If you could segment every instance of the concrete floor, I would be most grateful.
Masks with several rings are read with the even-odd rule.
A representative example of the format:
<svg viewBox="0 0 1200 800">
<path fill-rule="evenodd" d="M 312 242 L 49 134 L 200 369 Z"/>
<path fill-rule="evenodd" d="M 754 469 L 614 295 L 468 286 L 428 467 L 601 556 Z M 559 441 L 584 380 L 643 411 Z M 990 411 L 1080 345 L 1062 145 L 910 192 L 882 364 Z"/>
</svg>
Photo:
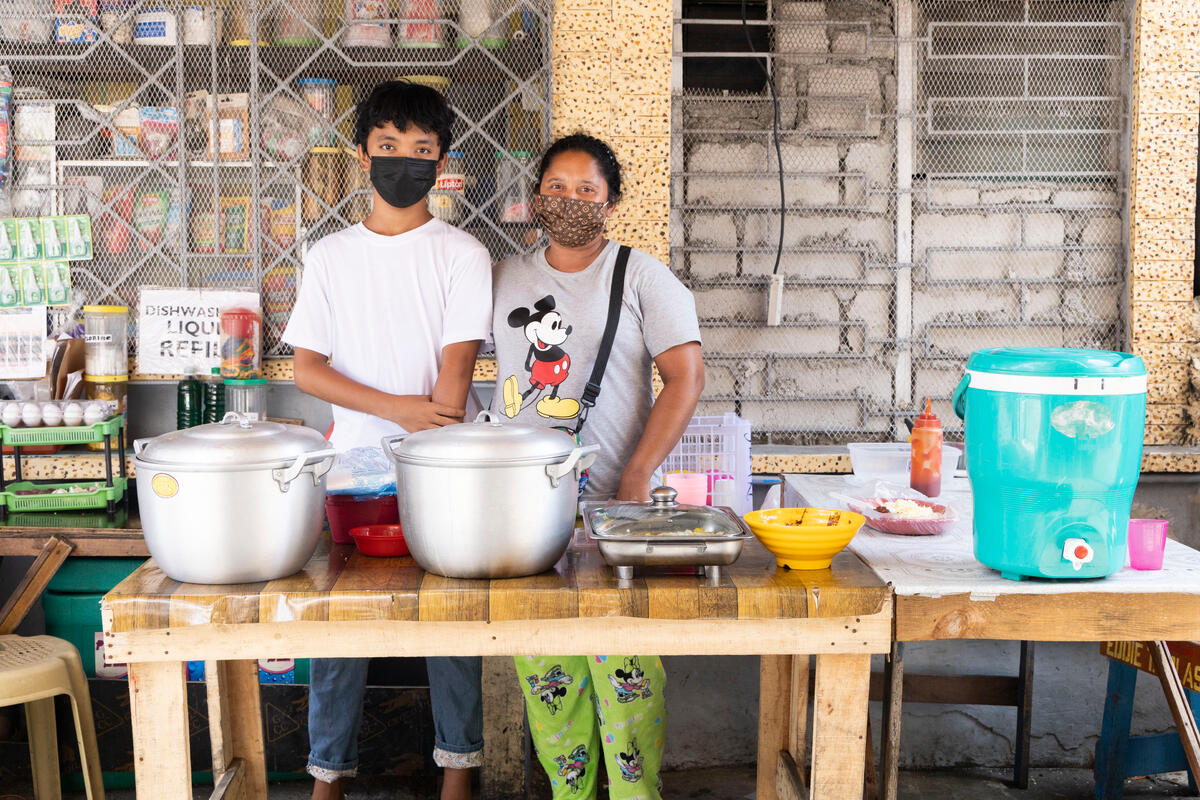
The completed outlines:
<svg viewBox="0 0 1200 800">
<path fill-rule="evenodd" d="M 941 771 L 906 771 L 901 774 L 901 800 L 1076 800 L 1092 800 L 1092 772 L 1080 769 L 1032 769 L 1029 789 L 1024 791 L 1011 788 L 1006 782 L 1009 771 L 993 769 L 962 769 Z M 754 770 L 750 767 L 691 770 L 664 774 L 664 797 L 673 800 L 752 800 L 754 796 Z M 1124 797 L 1130 800 L 1149 798 L 1196 798 L 1188 793 L 1185 773 L 1171 773 L 1148 778 L 1136 779 L 1126 782 Z M 411 794 L 391 781 L 371 780 L 350 787 L 348 800 L 433 800 L 427 797 Z M 308 800 L 310 787 L 301 781 L 273 782 L 270 792 L 272 800 Z M 13 787 L 0 797 L 21 800 L 32 797 L 31 787 Z M 134 800 L 133 790 L 113 790 L 106 793 L 108 800 Z M 196 787 L 195 800 L 209 797 L 210 787 Z M 64 794 L 64 800 L 84 800 L 84 794 Z"/>
</svg>

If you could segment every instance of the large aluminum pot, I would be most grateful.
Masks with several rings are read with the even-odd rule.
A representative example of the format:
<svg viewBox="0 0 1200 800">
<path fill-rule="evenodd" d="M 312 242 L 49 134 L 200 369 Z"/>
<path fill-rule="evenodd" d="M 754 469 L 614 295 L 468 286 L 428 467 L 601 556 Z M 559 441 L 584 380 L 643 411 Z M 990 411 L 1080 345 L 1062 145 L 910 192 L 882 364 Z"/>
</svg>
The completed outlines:
<svg viewBox="0 0 1200 800">
<path fill-rule="evenodd" d="M 552 567 L 569 545 L 576 519 L 579 475 L 594 461 L 597 445 L 582 447 L 567 433 L 538 426 L 501 423 L 486 410 L 474 422 L 383 438 L 383 448 L 395 464 L 400 513 L 405 539 L 416 562 L 428 571 L 452 578 L 508 578 L 536 574 Z"/>
<path fill-rule="evenodd" d="M 222 421 L 134 442 L 138 497 L 142 525 L 149 553 L 167 576 L 183 582 L 222 584 L 267 581 L 296 573 L 313 556 L 323 524 L 326 474 L 332 466 L 335 453 L 317 430 L 270 422 L 254 422 L 245 416 L 230 412 Z"/>
</svg>

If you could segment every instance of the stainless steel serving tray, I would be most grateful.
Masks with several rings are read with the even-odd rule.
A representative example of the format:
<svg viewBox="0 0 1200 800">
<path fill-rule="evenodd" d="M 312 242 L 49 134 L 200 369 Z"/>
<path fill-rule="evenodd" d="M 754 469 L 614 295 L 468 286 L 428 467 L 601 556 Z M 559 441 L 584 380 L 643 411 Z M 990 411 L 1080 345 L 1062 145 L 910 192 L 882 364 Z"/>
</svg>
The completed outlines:
<svg viewBox="0 0 1200 800">
<path fill-rule="evenodd" d="M 711 584 L 719 582 L 722 567 L 734 563 L 741 554 L 744 542 L 753 535 L 737 514 L 727 507 L 694 507 L 648 503 L 640 504 L 585 501 L 580 506 L 586 534 L 595 541 L 602 556 L 620 580 L 632 580 L 634 567 L 681 566 L 702 567 Z M 638 519 L 620 516 L 618 512 L 638 509 Z"/>
</svg>

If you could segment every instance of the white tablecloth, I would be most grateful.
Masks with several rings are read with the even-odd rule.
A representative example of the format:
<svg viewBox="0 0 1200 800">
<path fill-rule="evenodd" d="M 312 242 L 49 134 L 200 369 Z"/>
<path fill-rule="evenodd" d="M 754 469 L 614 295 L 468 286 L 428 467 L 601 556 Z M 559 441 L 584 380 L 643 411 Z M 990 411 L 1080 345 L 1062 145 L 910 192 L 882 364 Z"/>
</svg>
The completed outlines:
<svg viewBox="0 0 1200 800">
<path fill-rule="evenodd" d="M 928 536 L 910 536 L 881 533 L 865 525 L 848 546 L 900 595 L 936 597 L 955 594 L 970 594 L 973 600 L 986 600 L 1002 594 L 1047 594 L 1081 592 L 1150 593 L 1162 592 L 1200 594 L 1200 552 L 1173 540 L 1167 542 L 1162 571 L 1139 571 L 1127 566 L 1108 578 L 1081 580 L 1026 579 L 1018 581 L 1002 578 L 998 572 L 979 563 L 973 555 L 972 508 L 970 484 L 964 477 L 947 479 L 938 501 L 952 506 L 959 519 L 946 533 Z M 849 475 L 787 475 L 783 505 L 846 509 L 846 504 L 833 496 L 870 497 L 873 484 Z"/>
</svg>

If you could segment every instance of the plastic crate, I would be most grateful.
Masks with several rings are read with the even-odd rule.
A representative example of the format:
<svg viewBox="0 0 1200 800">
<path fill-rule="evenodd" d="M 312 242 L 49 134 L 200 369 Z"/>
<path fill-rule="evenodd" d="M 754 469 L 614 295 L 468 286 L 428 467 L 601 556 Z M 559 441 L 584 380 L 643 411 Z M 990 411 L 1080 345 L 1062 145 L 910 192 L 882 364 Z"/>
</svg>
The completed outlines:
<svg viewBox="0 0 1200 800">
<path fill-rule="evenodd" d="M 127 487 L 127 478 L 113 477 L 113 487 L 107 487 L 104 481 L 73 482 L 46 484 L 24 481 L 8 484 L 0 495 L 0 505 L 5 506 L 12 511 L 52 511 L 106 508 L 110 502 L 119 500 L 123 497 Z M 17 492 L 39 489 L 67 489 L 80 486 L 96 488 L 92 491 L 55 494 L 45 493 L 22 495 Z"/>
<path fill-rule="evenodd" d="M 720 476 L 728 476 L 734 479 L 734 500 L 729 506 L 740 515 L 753 510 L 753 491 L 751 483 L 751 423 L 733 413 L 728 413 L 722 416 L 698 416 L 693 418 L 679 442 L 661 466 L 661 472 L 684 471 L 704 473 L 710 475 L 709 488 L 711 493 L 713 478 Z"/>
<path fill-rule="evenodd" d="M 82 444 L 103 442 L 106 435 L 113 437 L 112 446 L 117 447 L 116 436 L 123 426 L 125 416 L 118 414 L 110 419 L 90 426 L 52 427 L 37 427 L 29 428 L 0 425 L 0 442 L 6 446 L 36 446 Z"/>
</svg>

